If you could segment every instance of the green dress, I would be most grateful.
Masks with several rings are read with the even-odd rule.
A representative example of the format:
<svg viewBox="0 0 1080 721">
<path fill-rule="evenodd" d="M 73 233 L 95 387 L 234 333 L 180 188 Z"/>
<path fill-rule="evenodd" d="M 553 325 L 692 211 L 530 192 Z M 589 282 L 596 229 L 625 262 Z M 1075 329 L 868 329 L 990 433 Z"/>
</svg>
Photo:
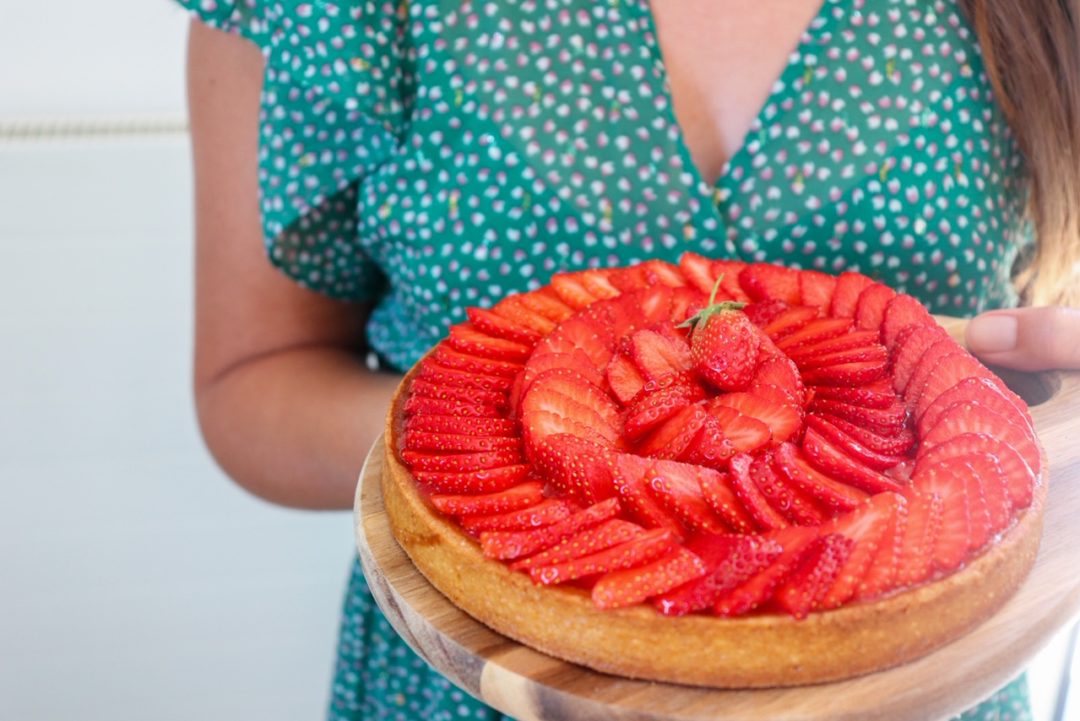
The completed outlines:
<svg viewBox="0 0 1080 721">
<path fill-rule="evenodd" d="M 249 38 L 262 49 L 267 62 L 261 121 L 260 182 L 265 239 L 270 260 L 299 283 L 337 298 L 374 303 L 367 339 L 385 366 L 405 370 L 463 316 L 468 305 L 490 306 L 508 292 L 539 287 L 556 271 L 625 264 L 653 257 L 675 260 L 683 251 L 833 271 L 859 270 L 920 298 L 936 312 L 964 315 L 1014 303 L 1009 271 L 1026 238 L 1022 156 L 993 97 L 974 35 L 955 0 L 824 0 L 738 152 L 715 180 L 698 174 L 673 113 L 670 91 L 647 0 L 503 0 L 438 2 L 434 0 L 180 0 L 206 22 Z M 329 718 L 334 719 L 438 719 L 499 717 L 436 675 L 399 640 L 374 606 L 357 566 L 348 589 Z M 967 719 L 1029 719 L 1022 681 L 965 715 Z"/>
</svg>

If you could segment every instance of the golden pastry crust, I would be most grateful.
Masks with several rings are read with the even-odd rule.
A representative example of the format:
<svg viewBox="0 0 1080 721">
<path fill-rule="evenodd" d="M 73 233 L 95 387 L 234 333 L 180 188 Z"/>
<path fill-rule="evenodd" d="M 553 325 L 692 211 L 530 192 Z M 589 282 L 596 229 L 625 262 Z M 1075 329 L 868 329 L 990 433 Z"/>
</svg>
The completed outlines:
<svg viewBox="0 0 1080 721">
<path fill-rule="evenodd" d="M 1034 563 L 1040 541 L 1047 483 L 1045 462 L 1032 503 L 1002 537 L 968 565 L 948 577 L 871 602 L 857 603 L 797 620 L 785 615 L 768 614 L 731 618 L 702 615 L 667 618 L 646 605 L 603 612 L 595 607 L 586 592 L 572 588 L 535 586 L 526 574 L 513 572 L 502 563 L 485 558 L 475 542 L 427 503 L 408 470 L 397 458 L 407 377 L 396 395 L 387 422 L 382 491 L 394 536 L 421 573 L 457 606 L 497 632 L 550 655 L 607 673 L 633 678 L 719 688 L 752 688 L 803 685 L 849 678 L 912 661 L 964 635 L 998 610 L 1019 587 Z"/>
</svg>

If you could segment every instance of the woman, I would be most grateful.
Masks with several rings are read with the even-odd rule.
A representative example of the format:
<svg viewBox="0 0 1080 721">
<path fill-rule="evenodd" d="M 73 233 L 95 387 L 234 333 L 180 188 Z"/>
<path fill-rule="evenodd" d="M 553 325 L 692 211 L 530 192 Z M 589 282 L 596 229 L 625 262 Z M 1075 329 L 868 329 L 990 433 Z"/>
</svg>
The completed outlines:
<svg viewBox="0 0 1080 721">
<path fill-rule="evenodd" d="M 606 0 L 602 3 L 541 2 L 461 3 L 320 3 L 187 0 L 205 23 L 244 36 L 240 39 L 196 23 L 191 31 L 189 80 L 197 213 L 196 395 L 203 434 L 222 467 L 245 488 L 276 503 L 307 508 L 348 508 L 363 455 L 381 429 L 385 405 L 399 377 L 370 368 L 404 370 L 472 306 L 545 282 L 552 272 L 695 252 L 837 270 L 858 269 L 919 297 L 937 312 L 974 316 L 967 341 L 986 361 L 1026 369 L 1080 366 L 1080 315 L 1062 306 L 1075 299 L 1080 219 L 1080 68 L 1073 11 L 1063 2 L 990 0 L 790 0 L 782 6 L 750 0 Z M 357 569 L 347 599 L 330 718 L 497 718 L 429 670 L 397 639 L 374 607 Z M 1013 686 L 967 718 L 1026 718 L 1023 687 Z M 1049 307 L 1015 309 L 1018 289 L 1027 302 Z"/>
</svg>

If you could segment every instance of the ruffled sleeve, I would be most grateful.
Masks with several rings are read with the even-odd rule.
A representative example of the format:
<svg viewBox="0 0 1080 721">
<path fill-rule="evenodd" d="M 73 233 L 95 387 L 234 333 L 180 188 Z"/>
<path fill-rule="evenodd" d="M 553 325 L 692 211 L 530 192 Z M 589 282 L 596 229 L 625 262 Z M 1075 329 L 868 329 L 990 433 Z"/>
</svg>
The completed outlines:
<svg viewBox="0 0 1080 721">
<path fill-rule="evenodd" d="M 208 25 L 240 35 L 260 47 L 266 62 L 260 121 L 259 179 L 263 229 L 269 258 L 279 268 L 307 288 L 344 300 L 372 300 L 380 294 L 385 279 L 358 243 L 357 197 L 359 185 L 395 151 L 400 141 L 410 101 L 412 83 L 407 68 L 404 27 L 405 3 L 352 0 L 345 3 L 248 0 L 177 0 Z"/>
</svg>

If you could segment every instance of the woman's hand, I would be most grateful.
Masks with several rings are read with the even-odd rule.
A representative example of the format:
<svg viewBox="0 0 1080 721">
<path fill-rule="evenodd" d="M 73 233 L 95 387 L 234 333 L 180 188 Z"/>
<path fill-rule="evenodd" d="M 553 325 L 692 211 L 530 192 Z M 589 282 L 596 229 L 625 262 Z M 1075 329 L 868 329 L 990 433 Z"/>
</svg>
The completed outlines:
<svg viewBox="0 0 1080 721">
<path fill-rule="evenodd" d="M 967 324 L 965 339 L 970 350 L 986 363 L 1027 371 L 1054 369 L 1080 369 L 1080 309 L 1050 306 L 992 311 L 975 317 Z"/>
</svg>

